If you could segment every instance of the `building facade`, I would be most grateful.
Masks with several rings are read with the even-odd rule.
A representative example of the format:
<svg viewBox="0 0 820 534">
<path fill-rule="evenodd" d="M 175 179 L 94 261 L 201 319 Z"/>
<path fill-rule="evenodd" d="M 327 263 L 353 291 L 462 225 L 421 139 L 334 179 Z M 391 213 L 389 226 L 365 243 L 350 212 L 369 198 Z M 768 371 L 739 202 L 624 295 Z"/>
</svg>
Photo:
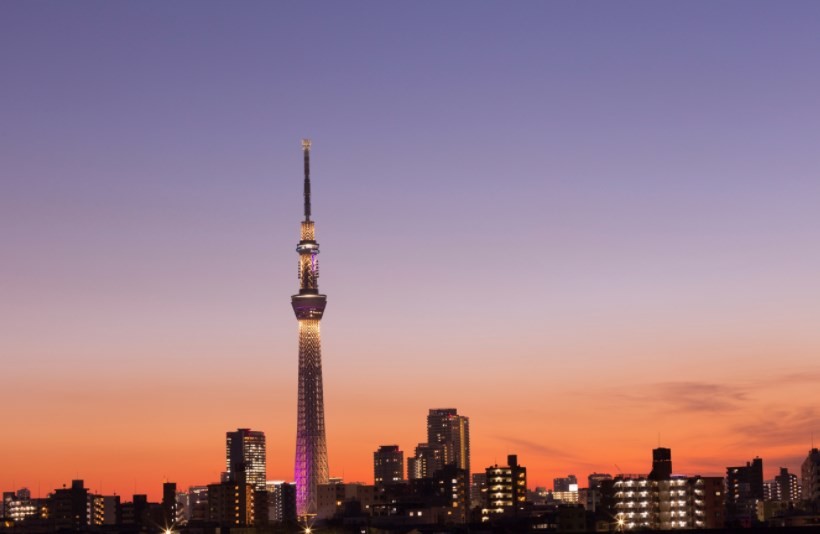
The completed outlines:
<svg viewBox="0 0 820 534">
<path fill-rule="evenodd" d="M 428 414 L 427 423 L 428 444 L 439 444 L 443 445 L 444 465 L 453 465 L 470 473 L 470 451 L 469 428 L 469 418 L 458 414 L 456 409 L 447 408 L 443 409 L 430 409 Z"/>
<path fill-rule="evenodd" d="M 808 509 L 816 513 L 820 513 L 820 450 L 817 448 L 812 448 L 809 452 L 801 467 L 802 493 L 802 498 Z"/>
<path fill-rule="evenodd" d="M 255 525 L 254 507 L 254 489 L 251 484 L 234 482 L 224 482 L 208 485 L 208 520 L 224 527 L 248 527 Z"/>
<path fill-rule="evenodd" d="M 757 511 L 758 503 L 764 501 L 763 462 L 761 458 L 755 458 L 744 466 L 728 467 L 726 478 L 726 508 L 728 525 L 734 527 L 749 527 L 757 521 Z"/>
<path fill-rule="evenodd" d="M 269 522 L 273 523 L 296 524 L 297 520 L 296 503 L 296 489 L 294 484 L 283 481 L 267 481 L 267 495 L 268 517 Z"/>
<path fill-rule="evenodd" d="M 444 467 L 446 454 L 444 445 L 440 443 L 420 443 L 415 450 L 415 455 L 408 459 L 407 474 L 407 478 L 411 480 L 431 477 L 436 472 Z"/>
<path fill-rule="evenodd" d="M 265 434 L 260 431 L 255 431 L 246 428 L 226 433 L 226 471 L 228 475 L 226 481 L 251 484 L 256 491 L 264 491 L 266 479 L 266 447 Z"/>
<path fill-rule="evenodd" d="M 527 476 L 525 467 L 518 465 L 517 455 L 508 455 L 507 466 L 494 465 L 485 469 L 487 484 L 486 499 L 482 513 L 482 520 L 487 521 L 493 514 L 501 514 L 516 515 L 523 510 L 526 503 L 527 485 Z"/>
<path fill-rule="evenodd" d="M 373 453 L 374 459 L 374 485 L 379 486 L 398 483 L 404 481 L 404 455 L 397 445 L 382 445 L 378 450 Z"/>
</svg>

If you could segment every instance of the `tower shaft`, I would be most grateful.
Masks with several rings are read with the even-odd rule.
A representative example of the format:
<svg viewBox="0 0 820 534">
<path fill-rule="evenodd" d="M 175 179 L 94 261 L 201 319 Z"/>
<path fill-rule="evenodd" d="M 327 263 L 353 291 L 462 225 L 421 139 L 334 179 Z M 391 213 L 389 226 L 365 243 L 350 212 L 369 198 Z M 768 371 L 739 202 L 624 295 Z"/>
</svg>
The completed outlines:
<svg viewBox="0 0 820 534">
<path fill-rule="evenodd" d="M 297 295 L 292 296 L 292 305 L 299 324 L 298 404 L 295 470 L 297 515 L 302 516 L 316 515 L 317 511 L 317 485 L 328 483 L 328 465 L 324 413 L 321 356 L 320 323 L 326 304 L 326 297 L 318 292 L 318 260 L 319 246 L 315 239 L 315 224 L 310 219 L 310 183 L 309 162 L 310 140 L 303 140 L 305 180 L 304 185 L 304 210 L 305 218 L 301 225 L 301 239 L 296 249 L 299 255 L 299 273 L 300 289 Z"/>
<path fill-rule="evenodd" d="M 297 488 L 297 511 L 300 516 L 317 514 L 317 485 L 328 483 L 328 469 L 324 414 L 321 360 L 320 328 L 318 320 L 300 320 L 299 325 L 299 367 L 297 436 L 295 476 Z"/>
</svg>

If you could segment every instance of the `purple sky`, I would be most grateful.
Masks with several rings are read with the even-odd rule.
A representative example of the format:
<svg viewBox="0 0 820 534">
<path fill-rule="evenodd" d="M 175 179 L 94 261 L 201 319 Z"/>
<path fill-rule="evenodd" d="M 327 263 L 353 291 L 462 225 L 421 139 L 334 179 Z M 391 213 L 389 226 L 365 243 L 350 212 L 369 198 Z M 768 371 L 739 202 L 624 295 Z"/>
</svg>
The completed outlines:
<svg viewBox="0 0 820 534">
<path fill-rule="evenodd" d="M 44 430 L 56 420 L 106 399 L 126 413 L 166 401 L 184 418 L 194 397 L 214 416 L 206 433 L 219 459 L 221 432 L 243 425 L 281 433 L 283 458 L 268 470 L 285 477 L 290 468 L 296 403 L 296 325 L 287 299 L 297 289 L 295 248 L 301 205 L 301 137 L 313 138 L 314 208 L 328 310 L 323 324 L 330 449 L 351 442 L 350 453 L 331 453 L 331 474 L 343 459 L 350 472 L 367 472 L 369 451 L 403 433 L 346 434 L 338 421 L 370 416 L 379 388 L 397 392 L 423 440 L 423 418 L 429 406 L 455 406 L 474 419 L 475 450 L 500 457 L 525 441 L 556 439 L 543 428 L 505 441 L 490 428 L 515 406 L 487 407 L 474 397 L 492 376 L 503 387 L 518 389 L 540 419 L 551 415 L 555 399 L 621 383 L 638 387 L 675 380 L 711 385 L 791 374 L 816 377 L 820 340 L 820 104 L 820 5 L 816 2 L 496 2 L 398 3 L 6 2 L 0 2 L 0 349 L 3 359 L 0 405 L 30 406 L 6 425 L 42 421 L 42 439 L 72 439 Z M 647 417 L 646 425 L 615 444 L 644 457 L 661 429 L 682 449 L 688 433 L 662 418 Z M 237 395 L 205 401 L 209 387 L 250 390 L 260 410 L 236 418 Z M 13 438 L 2 445 L 0 457 L 26 450 L 25 438 Z M 726 452 L 726 462 L 747 461 L 757 451 L 740 447 Z M 759 413 L 778 406 L 749 393 Z M 170 432 L 176 423 L 170 416 L 149 421 Z M 818 412 L 810 412 L 807 423 L 820 433 Z M 800 401 L 816 407 L 817 390 Z M 110 424 L 102 415 L 90 427 Z"/>
</svg>

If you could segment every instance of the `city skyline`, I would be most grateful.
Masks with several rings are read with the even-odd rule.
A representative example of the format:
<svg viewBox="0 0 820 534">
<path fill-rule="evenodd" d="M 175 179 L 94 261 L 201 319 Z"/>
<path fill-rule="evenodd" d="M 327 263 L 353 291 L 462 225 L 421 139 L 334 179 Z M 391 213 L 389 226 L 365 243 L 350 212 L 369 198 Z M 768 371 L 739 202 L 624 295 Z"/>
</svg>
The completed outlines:
<svg viewBox="0 0 820 534">
<path fill-rule="evenodd" d="M 323 183 L 313 197 L 326 253 L 322 287 L 332 295 L 333 319 L 323 330 L 327 435 L 330 476 L 372 482 L 372 453 L 381 444 L 397 444 L 408 458 L 425 435 L 423 416 L 431 408 L 454 408 L 470 418 L 470 456 L 474 473 L 517 453 L 532 487 L 572 473 L 582 479 L 593 470 L 643 472 L 649 447 L 670 447 L 680 472 L 709 476 L 760 455 L 768 480 L 783 466 L 794 472 L 819 435 L 820 251 L 818 117 L 815 24 L 820 8 L 812 3 L 689 5 L 484 5 L 319 7 L 251 4 L 229 12 L 217 3 L 82 5 L 0 3 L 0 62 L 4 67 L 0 158 L 3 162 L 0 219 L 6 249 L 0 271 L 3 377 L 0 400 L 9 410 L 0 451 L 0 486 L 48 490 L 77 477 L 102 493 L 159 495 L 158 480 L 174 480 L 180 488 L 219 481 L 226 429 L 252 428 L 266 433 L 268 479 L 292 480 L 296 418 L 296 330 L 285 298 L 292 295 L 294 222 L 300 213 L 299 139 L 310 136 L 321 156 L 311 162 Z M 515 403 L 489 393 L 515 392 Z"/>
</svg>

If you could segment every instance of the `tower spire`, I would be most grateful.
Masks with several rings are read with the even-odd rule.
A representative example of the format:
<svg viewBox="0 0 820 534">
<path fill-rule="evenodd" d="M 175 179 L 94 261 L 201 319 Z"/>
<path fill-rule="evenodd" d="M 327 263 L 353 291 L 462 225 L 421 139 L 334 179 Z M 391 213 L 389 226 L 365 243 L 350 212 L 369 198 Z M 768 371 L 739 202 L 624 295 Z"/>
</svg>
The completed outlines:
<svg viewBox="0 0 820 534">
<path fill-rule="evenodd" d="M 302 139 L 302 147 L 304 155 L 304 209 L 305 221 L 310 221 L 311 209 L 311 205 L 310 196 L 311 192 L 310 185 L 310 157 L 311 139 Z"/>
</svg>

